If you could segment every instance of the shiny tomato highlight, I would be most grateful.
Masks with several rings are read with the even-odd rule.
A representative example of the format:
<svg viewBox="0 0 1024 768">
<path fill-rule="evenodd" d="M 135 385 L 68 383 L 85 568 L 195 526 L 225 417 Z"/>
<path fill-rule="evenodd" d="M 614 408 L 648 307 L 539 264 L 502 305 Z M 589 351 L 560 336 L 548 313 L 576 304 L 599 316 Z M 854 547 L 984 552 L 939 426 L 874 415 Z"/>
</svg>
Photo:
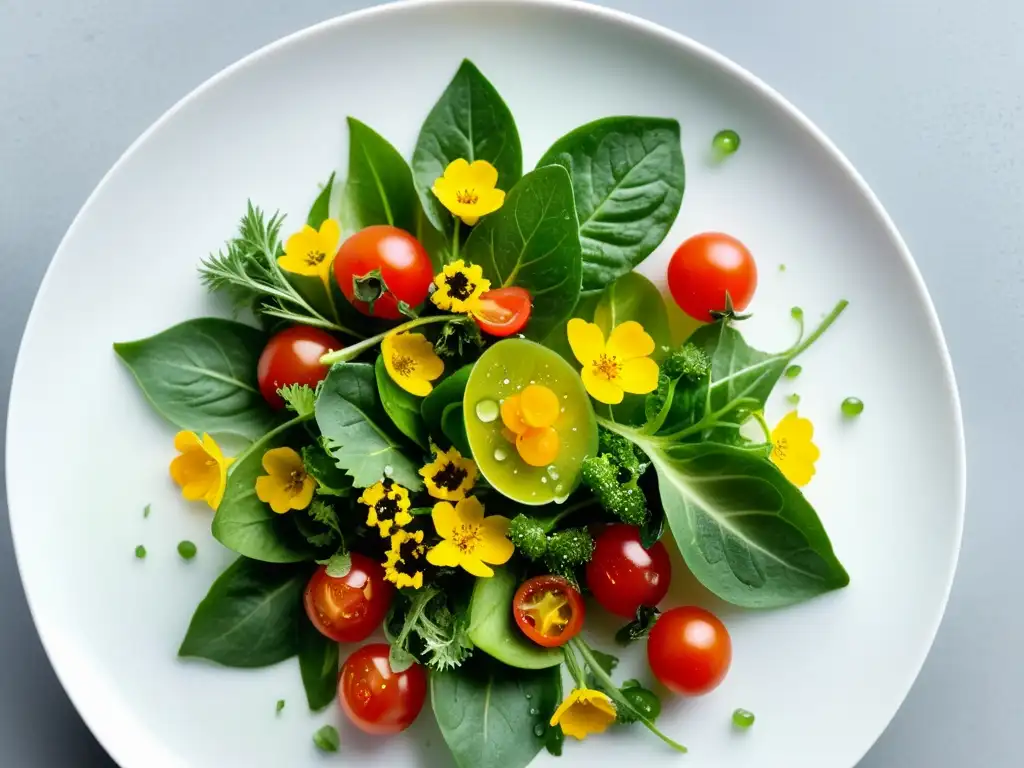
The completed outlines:
<svg viewBox="0 0 1024 768">
<path fill-rule="evenodd" d="M 308 617 L 321 634 L 337 642 L 361 642 L 371 635 L 381 624 L 390 606 L 394 592 L 394 586 L 386 580 L 382 566 L 366 556 L 352 552 L 351 557 L 352 567 L 344 577 L 330 577 L 325 566 L 320 566 L 311 578 L 304 593 L 304 604 Z"/>
</svg>

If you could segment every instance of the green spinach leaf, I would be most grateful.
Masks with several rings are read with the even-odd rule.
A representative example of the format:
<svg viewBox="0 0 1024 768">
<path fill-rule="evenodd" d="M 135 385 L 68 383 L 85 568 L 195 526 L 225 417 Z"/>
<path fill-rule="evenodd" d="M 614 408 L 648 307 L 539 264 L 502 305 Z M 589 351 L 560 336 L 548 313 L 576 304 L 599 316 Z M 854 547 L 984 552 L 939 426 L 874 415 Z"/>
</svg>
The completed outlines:
<svg viewBox="0 0 1024 768">
<path fill-rule="evenodd" d="M 440 382 L 422 401 L 420 405 L 421 413 L 430 435 L 437 436 L 443 434 L 442 425 L 443 414 L 448 405 L 455 403 L 461 404 L 468 380 L 474 365 L 467 365 L 460 368 Z"/>
<path fill-rule="evenodd" d="M 422 488 L 422 479 L 418 473 L 419 464 L 407 457 L 400 441 L 389 431 L 390 421 L 381 404 L 373 366 L 360 363 L 343 363 L 333 366 L 324 382 L 316 404 L 315 417 L 328 449 L 338 467 L 347 471 L 356 487 L 367 487 L 389 475 L 397 483 L 412 491 Z"/>
<path fill-rule="evenodd" d="M 491 578 L 477 578 L 471 597 L 469 637 L 476 647 L 503 663 L 519 669 L 542 669 L 560 665 L 564 658 L 561 650 L 557 648 L 543 648 L 527 640 L 520 630 L 515 626 L 511 608 L 514 594 L 519 584 L 515 574 L 509 567 L 496 567 Z"/>
<path fill-rule="evenodd" d="M 685 185 L 685 171 L 678 124 L 675 120 L 649 117 L 610 117 L 583 125 L 557 140 L 539 161 L 538 167 L 557 164 L 569 170 L 575 195 L 583 254 L 583 292 L 601 290 L 615 279 L 629 272 L 659 245 L 671 227 L 679 211 Z"/>
<path fill-rule="evenodd" d="M 335 174 L 333 171 L 328 180 L 312 205 L 307 217 L 307 224 L 314 229 L 319 230 L 324 221 L 330 217 L 330 201 L 335 181 Z"/>
<path fill-rule="evenodd" d="M 401 388 L 393 381 L 388 373 L 382 356 L 378 356 L 374 367 L 379 396 L 384 409 L 396 427 L 407 437 L 423 449 L 428 448 L 428 435 L 420 410 L 420 399 Z"/>
<path fill-rule="evenodd" d="M 462 403 L 452 403 L 445 407 L 442 417 L 442 431 L 444 435 L 459 451 L 465 458 L 472 455 L 466 430 L 463 408 Z"/>
<path fill-rule="evenodd" d="M 217 318 L 201 318 L 182 323 L 146 339 L 114 344 L 114 350 L 128 367 L 148 400 L 161 415 L 180 428 L 197 432 L 230 433 L 254 440 L 274 427 L 278 419 L 261 395 L 256 378 L 257 362 L 268 338 L 264 332 L 244 324 Z"/>
<path fill-rule="evenodd" d="M 559 667 L 530 671 L 511 669 L 490 659 L 474 658 L 456 670 L 430 673 L 431 703 L 442 734 L 460 768 L 525 768 L 545 745 L 548 720 L 559 703 Z"/>
<path fill-rule="evenodd" d="M 345 189 L 346 227 L 355 231 L 371 225 L 387 224 L 398 227 L 412 234 L 416 234 L 419 203 L 410 168 L 399 152 L 385 139 L 368 126 L 355 118 L 349 117 L 349 167 Z"/>
<path fill-rule="evenodd" d="M 337 695 L 339 671 L 339 647 L 337 643 L 321 634 L 307 617 L 303 617 L 298 626 L 298 656 L 300 671 L 309 707 L 313 711 L 319 711 L 332 703 Z"/>
<path fill-rule="evenodd" d="M 412 166 L 414 182 L 426 215 L 436 229 L 450 234 L 454 220 L 432 193 L 433 182 L 443 174 L 449 163 L 462 157 L 468 161 L 486 160 L 498 170 L 497 188 L 508 191 L 518 182 L 522 174 L 522 150 L 519 135 L 511 112 L 494 87 L 470 61 L 464 60 L 451 82 L 429 114 L 421 129 L 413 155 Z"/>
<path fill-rule="evenodd" d="M 571 183 L 565 170 L 558 166 L 548 166 L 529 173 L 510 191 L 502 208 L 482 221 L 473 231 L 465 245 L 465 258 L 483 268 L 484 276 L 491 281 L 492 288 L 518 286 L 529 290 L 533 303 L 532 314 L 523 332 L 529 339 L 542 340 L 570 315 L 579 297 L 582 265 L 580 243 Z"/>
<path fill-rule="evenodd" d="M 298 654 L 298 634 L 300 623 L 308 623 L 302 605 L 302 593 L 310 573 L 308 566 L 267 564 L 242 557 L 235 561 L 214 583 L 196 610 L 179 651 L 179 656 L 204 658 L 229 667 L 251 668 L 269 666 Z"/>
</svg>

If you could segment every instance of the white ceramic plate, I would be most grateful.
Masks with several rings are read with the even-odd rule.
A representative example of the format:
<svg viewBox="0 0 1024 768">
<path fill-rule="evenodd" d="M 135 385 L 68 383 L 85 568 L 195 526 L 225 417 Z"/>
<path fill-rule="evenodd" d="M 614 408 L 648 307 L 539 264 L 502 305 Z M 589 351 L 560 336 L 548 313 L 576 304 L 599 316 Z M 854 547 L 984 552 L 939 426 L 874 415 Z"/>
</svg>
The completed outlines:
<svg viewBox="0 0 1024 768">
<path fill-rule="evenodd" d="M 295 661 L 262 671 L 236 671 L 176 659 L 175 652 L 195 605 L 232 556 L 209 536 L 210 510 L 181 500 L 166 473 L 175 430 L 152 412 L 111 350 L 111 342 L 146 336 L 187 318 L 226 311 L 197 282 L 196 262 L 230 235 L 248 197 L 301 222 L 319 180 L 335 167 L 344 174 L 344 116 L 357 115 L 410 154 L 421 121 L 464 56 L 474 60 L 502 93 L 518 120 L 528 167 L 557 136 L 586 121 L 611 114 L 664 114 L 682 122 L 688 181 L 681 213 L 667 240 L 641 270 L 659 281 L 673 247 L 694 232 L 716 228 L 733 233 L 752 248 L 763 275 L 747 337 L 764 348 L 782 348 L 791 339 L 790 305 L 800 304 L 812 320 L 843 297 L 851 308 L 804 360 L 804 375 L 779 389 L 768 416 L 778 419 L 786 391 L 800 392 L 801 412 L 814 420 L 823 456 L 808 490 L 852 579 L 849 588 L 789 609 L 758 614 L 716 605 L 683 575 L 669 601 L 697 600 L 718 609 L 732 631 L 735 660 L 728 679 L 714 694 L 695 701 L 668 700 L 662 726 L 692 749 L 681 759 L 639 728 L 569 744 L 561 765 L 683 764 L 719 768 L 848 768 L 859 760 L 892 718 L 927 654 L 945 605 L 958 553 L 964 506 L 965 468 L 960 413 L 950 363 L 933 309 L 911 257 L 874 196 L 838 151 L 796 110 L 750 74 L 690 40 L 625 15 L 555 0 L 459 0 L 391 6 L 328 22 L 270 46 L 218 75 L 172 109 L 127 152 L 88 200 L 61 245 L 36 300 L 16 368 L 8 427 L 8 492 L 19 564 L 37 627 L 64 686 L 96 736 L 124 768 L 321 765 L 310 736 L 325 721 L 341 726 L 345 764 L 367 759 L 388 766 L 445 766 L 449 761 L 429 711 L 406 736 L 380 742 L 354 733 L 335 708 L 316 716 L 307 713 Z M 724 126 L 739 130 L 743 148 L 719 168 L 706 159 L 711 137 Z M 867 409 L 855 423 L 842 422 L 838 405 L 847 394 L 862 397 Z M 736 706 L 755 711 L 758 725 L 745 734 L 729 727 Z M 181 562 L 174 545 L 186 537 L 200 545 L 195 562 Z M 624 677 L 643 670 L 641 648 L 623 659 Z M 144 563 L 132 555 L 139 542 L 150 550 Z M 280 717 L 273 713 L 278 698 L 289 702 Z M 544 754 L 535 765 L 556 764 Z"/>
</svg>

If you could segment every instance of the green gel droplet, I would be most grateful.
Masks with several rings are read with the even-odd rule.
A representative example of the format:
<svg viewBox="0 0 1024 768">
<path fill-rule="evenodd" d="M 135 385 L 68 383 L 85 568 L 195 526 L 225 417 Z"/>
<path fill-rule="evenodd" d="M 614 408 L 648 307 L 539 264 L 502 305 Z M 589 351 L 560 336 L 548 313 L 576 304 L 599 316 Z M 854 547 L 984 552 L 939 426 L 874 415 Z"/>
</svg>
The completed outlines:
<svg viewBox="0 0 1024 768">
<path fill-rule="evenodd" d="M 800 397 L 799 394 L 793 393 L 787 396 L 787 400 L 790 404 L 794 405 L 798 405 L 800 401 Z"/>
<path fill-rule="evenodd" d="M 497 418 L 499 414 L 499 404 L 492 400 L 481 400 L 476 405 L 475 409 L 477 417 L 481 422 L 488 423 L 494 422 Z"/>
<path fill-rule="evenodd" d="M 798 365 L 792 365 L 785 369 L 784 375 L 788 378 L 793 379 L 800 375 L 802 371 L 802 367 Z"/>
<path fill-rule="evenodd" d="M 798 307 L 793 307 L 791 310 L 791 316 L 795 319 L 799 320 L 803 318 L 804 314 L 802 308 Z"/>
<path fill-rule="evenodd" d="M 741 141 L 739 134 L 735 131 L 731 129 L 725 129 L 718 132 L 714 137 L 712 142 L 712 146 L 716 154 L 722 158 L 733 154 L 739 149 Z"/>
<path fill-rule="evenodd" d="M 787 268 L 785 264 L 780 264 L 778 269 L 779 269 L 780 272 L 785 272 Z"/>
<path fill-rule="evenodd" d="M 751 711 L 740 708 L 735 710 L 732 716 L 732 720 L 735 726 L 745 729 L 751 727 L 755 721 L 755 716 Z"/>
<path fill-rule="evenodd" d="M 854 417 L 860 414 L 864 409 L 864 404 L 860 399 L 853 397 L 848 397 L 841 403 L 841 410 L 844 416 L 849 417 Z"/>
<path fill-rule="evenodd" d="M 178 544 L 177 549 L 180 556 L 186 560 L 190 560 L 195 557 L 197 550 L 196 546 L 192 541 L 184 540 Z"/>
<path fill-rule="evenodd" d="M 139 559 L 144 559 L 147 553 L 145 547 L 140 545 L 135 548 L 135 556 Z"/>
</svg>

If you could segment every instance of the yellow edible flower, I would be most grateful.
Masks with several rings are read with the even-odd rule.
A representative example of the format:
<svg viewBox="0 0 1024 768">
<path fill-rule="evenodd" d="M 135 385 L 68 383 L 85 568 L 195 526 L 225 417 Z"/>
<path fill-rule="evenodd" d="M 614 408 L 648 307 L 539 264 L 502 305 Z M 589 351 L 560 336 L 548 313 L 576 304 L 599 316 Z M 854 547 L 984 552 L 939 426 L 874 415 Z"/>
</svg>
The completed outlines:
<svg viewBox="0 0 1024 768">
<path fill-rule="evenodd" d="M 568 340 L 575 356 L 582 365 L 581 376 L 586 389 L 590 395 L 601 403 L 616 404 L 622 402 L 625 393 L 644 394 L 654 391 L 657 387 L 659 372 L 658 364 L 649 358 L 655 348 L 654 342 L 639 323 L 632 321 L 624 322 L 613 329 L 606 344 L 603 333 L 598 325 L 574 317 L 568 322 L 567 329 Z"/>
<path fill-rule="evenodd" d="M 403 530 L 397 530 L 391 537 L 391 546 L 386 555 L 386 559 L 383 565 L 385 570 L 385 579 L 393 583 L 399 588 L 409 588 L 418 589 L 423 586 L 423 571 L 415 569 L 413 564 L 422 558 L 426 548 L 423 542 L 424 534 L 422 530 L 411 532 Z"/>
<path fill-rule="evenodd" d="M 224 456 L 222 451 L 214 439 L 204 432 L 201 439 L 195 432 L 181 431 L 175 436 L 174 447 L 180 454 L 170 462 L 170 473 L 172 478 L 182 489 L 182 495 L 190 501 L 203 500 L 213 509 L 217 509 L 224 495 L 227 479 L 227 469 L 233 459 Z"/>
<path fill-rule="evenodd" d="M 410 507 L 408 490 L 388 479 L 386 479 L 364 489 L 357 501 L 369 507 L 366 524 L 371 527 L 378 527 L 382 539 L 392 535 L 392 527 L 401 528 L 411 522 L 412 518 L 408 511 Z"/>
<path fill-rule="evenodd" d="M 483 160 L 477 160 L 470 164 L 467 160 L 460 158 L 451 162 L 446 168 L 442 177 L 436 179 L 432 188 L 433 193 L 439 200 L 453 215 L 459 217 L 467 226 L 473 226 L 483 216 L 498 210 L 504 204 L 505 192 L 496 188 L 499 173 L 494 166 Z"/>
<path fill-rule="evenodd" d="M 278 264 L 284 271 L 307 276 L 318 276 L 329 286 L 330 269 L 339 246 L 340 234 L 340 224 L 333 219 L 325 219 L 318 231 L 305 224 L 303 229 L 289 237 L 285 244 L 285 254 L 278 258 Z"/>
<path fill-rule="evenodd" d="M 813 425 L 809 420 L 798 416 L 797 411 L 791 411 L 784 416 L 771 432 L 771 441 L 773 446 L 770 457 L 772 461 L 789 481 L 798 486 L 806 486 L 816 472 L 815 463 L 820 455 L 820 451 L 812 441 L 813 435 Z"/>
<path fill-rule="evenodd" d="M 565 735 L 581 740 L 590 734 L 603 732 L 616 720 L 616 709 L 611 699 L 603 692 L 591 689 L 574 689 L 557 708 L 550 720 L 550 726 L 560 725 Z"/>
<path fill-rule="evenodd" d="M 474 484 L 477 476 L 477 466 L 472 459 L 463 458 L 458 450 L 453 447 L 446 451 L 442 451 L 434 447 L 434 461 L 419 470 L 419 474 L 424 477 L 426 489 L 429 495 L 438 499 L 455 501 L 463 499 Z"/>
<path fill-rule="evenodd" d="M 456 506 L 443 501 L 433 505 L 432 518 L 437 533 L 443 540 L 427 552 L 427 562 L 439 567 L 461 567 L 472 575 L 480 577 L 492 577 L 494 572 L 487 564 L 500 565 L 508 561 L 513 554 L 514 546 L 507 536 L 510 520 L 500 515 L 484 516 L 484 506 L 474 497 L 468 497 L 459 501 Z"/>
<path fill-rule="evenodd" d="M 436 289 L 431 296 L 431 301 L 440 309 L 457 313 L 471 313 L 478 307 L 481 295 L 490 289 L 490 281 L 484 278 L 481 267 L 477 265 L 466 265 L 461 258 L 443 267 L 441 272 L 434 277 Z"/>
<path fill-rule="evenodd" d="M 432 381 L 443 375 L 444 363 L 435 352 L 432 343 L 421 334 L 415 333 L 399 333 L 386 335 L 380 345 L 385 367 L 391 379 L 407 392 L 420 397 L 426 396 L 433 388 Z"/>
<path fill-rule="evenodd" d="M 257 477 L 255 484 L 256 494 L 260 501 L 268 504 L 275 513 L 282 514 L 292 510 L 301 510 L 307 508 L 311 503 L 316 484 L 315 480 L 307 474 L 302 458 L 296 451 L 288 447 L 281 447 L 265 451 L 262 460 L 263 469 L 269 474 Z"/>
</svg>

